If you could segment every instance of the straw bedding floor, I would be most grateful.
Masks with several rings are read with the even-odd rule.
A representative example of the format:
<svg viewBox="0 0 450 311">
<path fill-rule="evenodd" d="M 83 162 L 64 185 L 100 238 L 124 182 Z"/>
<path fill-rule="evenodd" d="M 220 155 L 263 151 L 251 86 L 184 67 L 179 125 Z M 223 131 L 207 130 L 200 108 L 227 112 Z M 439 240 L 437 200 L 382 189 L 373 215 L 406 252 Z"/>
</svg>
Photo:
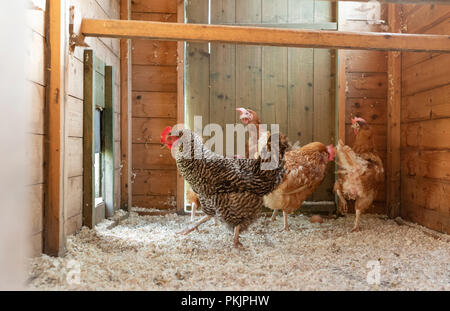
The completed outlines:
<svg viewBox="0 0 450 311">
<path fill-rule="evenodd" d="M 200 227 L 199 231 L 182 237 L 174 233 L 185 227 L 189 220 L 186 216 L 169 215 L 165 216 L 139 216 L 132 212 L 130 217 L 111 229 L 107 228 L 111 221 L 104 221 L 94 230 L 83 229 L 77 234 L 67 238 L 67 255 L 63 258 L 40 257 L 30 260 L 29 287 L 46 290 L 74 289 L 87 290 L 414 290 L 450 290 L 450 242 L 426 235 L 419 229 L 399 225 L 394 221 L 375 215 L 362 215 L 362 232 L 350 233 L 354 218 L 350 216 L 337 219 L 325 219 L 324 224 L 312 224 L 306 216 L 290 216 L 291 232 L 280 232 L 282 221 L 280 216 L 275 223 L 268 223 L 267 218 L 262 218 L 240 237 L 245 249 L 233 249 L 232 244 L 232 233 L 222 224 L 215 226 L 213 220 Z M 368 284 L 367 277 L 373 279 L 377 263 L 380 267 L 380 284 Z"/>
</svg>

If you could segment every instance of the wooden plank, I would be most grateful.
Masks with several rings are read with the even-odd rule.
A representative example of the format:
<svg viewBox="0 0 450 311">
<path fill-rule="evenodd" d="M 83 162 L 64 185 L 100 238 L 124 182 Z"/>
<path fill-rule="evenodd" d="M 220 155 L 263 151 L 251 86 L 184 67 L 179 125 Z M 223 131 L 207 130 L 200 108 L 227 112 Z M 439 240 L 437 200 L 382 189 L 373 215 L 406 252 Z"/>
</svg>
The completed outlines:
<svg viewBox="0 0 450 311">
<path fill-rule="evenodd" d="M 401 217 L 420 224 L 437 231 L 446 233 L 450 233 L 450 220 L 448 208 L 448 184 L 428 181 L 422 179 L 418 181 L 414 178 L 403 177 L 402 180 L 402 203 Z"/>
<path fill-rule="evenodd" d="M 173 92 L 132 92 L 132 117 L 152 117 L 177 118 L 177 93 Z M 184 113 L 183 115 L 183 119 L 181 123 L 184 123 Z M 184 95 L 182 104 L 184 105 Z"/>
<path fill-rule="evenodd" d="M 400 133 L 401 113 L 401 105 L 402 95 L 401 91 L 402 85 L 402 77 L 401 52 L 388 52 L 388 87 L 387 110 L 388 114 L 387 125 L 387 152 L 386 175 L 386 181 L 387 195 L 386 199 L 390 218 L 397 218 L 400 214 L 400 187 L 401 189 L 400 177 L 401 169 L 400 148 L 401 131 Z M 389 4 L 388 9 L 388 20 L 391 33 L 401 31 L 401 13 L 400 8 L 393 4 Z"/>
<path fill-rule="evenodd" d="M 446 182 L 450 181 L 450 153 L 448 150 L 436 151 L 427 151 L 407 150 L 402 151 L 402 174 L 405 176 L 412 176 L 423 177 L 431 179 L 438 179 Z"/>
<path fill-rule="evenodd" d="M 313 139 L 313 110 L 314 106 L 313 95 L 314 69 L 313 62 L 313 49 L 288 48 L 287 81 L 287 94 L 288 116 L 287 123 L 288 125 L 287 134 L 292 143 L 299 141 L 301 145 L 311 142 Z M 288 0 L 288 23 L 296 23 L 314 23 L 314 0 L 298 2 L 300 1 Z"/>
<path fill-rule="evenodd" d="M 132 118 L 132 129 L 133 135 L 132 139 L 133 143 L 143 143 L 147 144 L 151 143 L 160 145 L 160 135 L 166 126 L 174 126 L 177 122 L 176 118 L 169 119 L 163 118 Z"/>
<path fill-rule="evenodd" d="M 132 68 L 133 75 L 132 76 L 132 85 L 133 91 L 146 91 L 169 92 L 176 92 L 177 88 L 177 74 L 175 66 L 149 66 L 133 65 Z"/>
<path fill-rule="evenodd" d="M 164 40 L 208 42 L 218 42 L 244 44 L 278 46 L 353 49 L 374 50 L 413 51 L 418 52 L 425 51 L 445 53 L 450 53 L 450 46 L 448 42 L 448 36 L 440 35 L 405 34 L 387 33 L 365 33 L 318 30 L 302 30 L 267 28 L 196 24 L 166 23 L 160 22 L 92 19 L 83 19 L 81 33 L 88 37 L 133 38 L 142 38 Z"/>
<path fill-rule="evenodd" d="M 298 0 L 288 0 L 288 23 L 314 23 L 314 0 L 296 1 Z"/>
<path fill-rule="evenodd" d="M 360 98 L 347 98 L 346 109 L 347 113 L 345 117 L 345 123 L 351 124 L 351 118 L 355 116 L 364 118 L 368 122 L 371 124 L 387 124 L 387 112 L 386 99 Z"/>
<path fill-rule="evenodd" d="M 441 54 L 435 53 L 421 53 L 405 52 L 402 56 L 402 68 L 405 69 L 411 66 L 437 56 Z M 450 33 L 450 18 L 449 18 L 422 32 L 428 34 L 442 34 L 442 35 Z"/>
<path fill-rule="evenodd" d="M 165 13 L 159 13 L 137 12 L 133 12 L 132 11 L 130 20 L 138 20 L 151 21 L 172 22 L 177 22 L 177 14 Z"/>
<path fill-rule="evenodd" d="M 94 170 L 94 161 L 93 157 L 94 143 L 93 133 L 94 125 L 95 97 L 95 65 L 94 52 L 91 50 L 84 50 L 84 77 L 83 96 L 84 100 L 83 127 L 83 162 L 82 160 L 84 170 L 82 171 L 83 177 L 83 225 L 92 228 L 95 224 L 95 195 L 93 179 L 95 175 Z"/>
<path fill-rule="evenodd" d="M 67 137 L 76 137 L 83 138 L 83 101 L 79 99 L 72 96 L 68 96 L 67 106 Z"/>
<path fill-rule="evenodd" d="M 68 76 L 69 80 L 74 82 L 68 83 L 68 87 L 67 91 L 68 95 L 70 95 L 82 100 L 83 98 L 83 62 L 73 56 L 73 55 L 69 55 L 68 68 L 67 67 L 68 72 Z"/>
<path fill-rule="evenodd" d="M 450 56 L 446 55 L 439 55 L 439 56 L 412 66 L 403 71 L 402 79 L 403 93 L 405 95 L 411 95 L 434 88 L 450 84 L 450 76 L 448 73 L 448 69 L 450 65 Z"/>
<path fill-rule="evenodd" d="M 347 81 L 348 85 L 347 96 L 349 98 L 359 98 L 363 97 L 372 98 L 377 98 L 381 99 L 386 98 L 387 94 L 387 77 L 386 73 L 347 73 Z"/>
<path fill-rule="evenodd" d="M 387 56 L 386 52 L 378 51 L 360 51 L 351 50 L 345 51 L 346 63 L 346 70 L 349 72 L 387 72 Z"/>
<path fill-rule="evenodd" d="M 243 107 L 251 109 L 257 112 L 261 117 L 262 109 L 261 105 L 262 101 L 262 47 L 246 46 L 236 46 L 236 107 Z M 236 23 L 262 23 L 261 0 L 251 0 L 249 1 L 236 1 Z M 236 113 L 236 121 L 238 117 Z"/>
<path fill-rule="evenodd" d="M 336 20 L 336 3 L 333 3 L 327 0 L 315 0 L 314 7 L 314 22 L 316 23 L 327 22 L 331 22 Z"/>
<path fill-rule="evenodd" d="M 34 10 L 30 9 L 26 10 L 26 22 L 28 27 L 29 27 L 35 32 L 43 37 L 45 37 L 45 8 L 44 6 L 43 10 Z"/>
<path fill-rule="evenodd" d="M 105 12 L 109 18 L 113 19 L 118 17 L 120 14 L 120 7 L 121 1 L 119 0 L 96 0 L 97 2 L 102 8 Z"/>
<path fill-rule="evenodd" d="M 314 76 L 313 53 L 313 49 L 308 49 L 288 48 L 288 88 L 287 93 L 288 115 L 288 128 L 287 133 L 290 140 L 294 143 L 297 141 L 302 145 L 313 141 L 313 121 L 314 107 L 313 90 Z"/>
<path fill-rule="evenodd" d="M 447 4 L 449 0 L 377 0 L 377 2 L 397 4 Z M 375 2 L 372 0 L 327 0 L 325 1 L 334 2 L 340 1 L 345 2 Z"/>
<path fill-rule="evenodd" d="M 132 146 L 131 142 L 132 134 L 131 125 L 132 127 L 132 86 L 131 81 L 132 63 L 131 40 L 121 39 L 120 44 L 120 130 L 120 157 L 115 157 L 120 159 L 122 167 L 120 172 L 122 176 L 120 179 L 120 208 L 127 210 L 131 207 L 132 187 L 131 178 L 132 174 L 130 162 L 131 158 Z M 131 0 L 121 0 L 120 7 L 120 18 L 123 20 L 129 20 L 131 15 Z M 117 188 L 119 183 L 115 183 Z"/>
<path fill-rule="evenodd" d="M 176 166 L 175 160 L 172 157 L 171 153 L 167 148 L 163 148 L 159 145 L 153 144 L 132 144 L 133 151 L 132 152 L 133 156 L 132 163 L 134 169 L 171 169 L 173 170 Z"/>
<path fill-rule="evenodd" d="M 150 1 L 146 0 L 133 0 L 132 2 L 131 11 L 134 12 L 145 12 L 168 13 L 176 13 L 177 11 L 177 1 L 173 0 L 154 0 Z"/>
<path fill-rule="evenodd" d="M 197 131 L 202 131 L 202 129 L 194 129 L 194 116 L 203 116 L 203 124 L 209 123 L 210 117 L 209 107 L 210 95 L 209 84 L 210 86 L 210 57 L 208 43 L 189 43 L 186 44 L 186 53 L 185 57 L 186 61 L 185 71 L 186 83 L 186 87 L 185 94 L 186 102 L 185 106 L 186 110 L 186 120 L 188 127 Z M 196 0 L 187 2 L 186 13 L 186 21 L 190 23 L 204 23 L 208 21 L 208 0 Z"/>
<path fill-rule="evenodd" d="M 177 193 L 177 174 L 175 174 L 175 170 L 135 170 L 134 172 L 136 175 L 134 183 L 133 195 L 171 195 L 175 196 Z M 157 180 L 159 182 L 154 182 Z"/>
<path fill-rule="evenodd" d="M 32 31 L 31 36 L 31 41 L 27 47 L 26 62 L 26 78 L 30 81 L 37 83 L 45 87 L 45 76 L 44 72 L 45 56 L 45 38 L 38 34 Z"/>
<path fill-rule="evenodd" d="M 100 4 L 95 0 L 71 0 L 71 5 L 76 5 L 80 13 L 80 16 L 84 18 L 94 18 L 115 19 L 119 19 L 119 12 L 117 12 L 117 15 L 113 17 L 108 16 Z M 95 39 L 91 38 L 86 38 L 86 42 L 91 49 L 95 50 L 97 55 L 102 59 L 106 59 L 106 54 L 113 54 L 116 59 L 118 60 L 120 52 L 120 44 L 119 40 L 114 40 L 107 38 L 99 38 Z M 76 47 L 74 53 L 81 61 L 83 58 L 83 53 L 84 47 Z M 109 59 L 108 63 L 113 64 Z"/>
<path fill-rule="evenodd" d="M 68 198 L 64 216 L 66 222 L 70 218 L 82 214 L 83 204 L 83 176 L 77 176 L 75 177 L 71 177 L 67 179 L 67 186 L 66 190 Z"/>
<path fill-rule="evenodd" d="M 446 149 L 450 149 L 450 141 L 449 137 L 450 133 L 450 118 L 440 119 L 409 123 L 403 125 L 404 128 L 403 138 L 402 142 L 404 147 L 423 150 Z"/>
<path fill-rule="evenodd" d="M 94 83 L 95 87 L 94 92 L 94 100 L 96 107 L 104 109 L 105 105 L 105 96 L 104 98 L 105 90 L 105 77 L 97 72 L 94 72 L 94 77 L 95 81 Z"/>
<path fill-rule="evenodd" d="M 350 114 L 347 111 L 347 106 L 346 91 L 347 87 L 346 70 L 346 55 L 347 51 L 340 50 L 337 52 L 338 58 L 338 78 L 337 83 L 338 93 L 337 97 L 338 107 L 338 139 L 342 140 L 343 143 L 346 144 L 346 140 L 345 139 L 346 135 L 345 131 L 346 131 L 345 125 L 346 121 L 346 117 Z"/>
<path fill-rule="evenodd" d="M 45 113 L 45 87 L 33 82 L 27 83 L 27 88 L 30 92 L 31 107 L 30 108 L 28 120 L 29 122 L 27 130 L 28 131 L 35 134 L 44 134 L 45 132 L 44 122 L 45 118 L 44 111 Z"/>
<path fill-rule="evenodd" d="M 66 169 L 66 175 L 68 178 L 76 176 L 81 176 L 83 173 L 83 139 L 76 137 L 68 137 L 66 143 L 66 162 L 67 160 Z"/>
<path fill-rule="evenodd" d="M 47 62 L 48 73 L 47 102 L 47 125 L 48 123 L 46 142 L 46 160 L 47 164 L 46 177 L 47 186 L 46 191 L 44 237 L 44 253 L 55 256 L 64 253 L 64 243 L 62 226 L 63 222 L 62 213 L 63 200 L 62 185 L 62 172 L 64 148 L 63 143 L 62 130 L 64 123 L 62 117 L 64 114 L 64 76 L 63 72 L 64 54 L 64 36 L 61 30 L 62 25 L 65 25 L 62 15 L 65 9 L 65 5 L 58 0 L 48 0 L 47 5 L 47 30 L 46 37 L 49 43 L 49 50 Z"/>
<path fill-rule="evenodd" d="M 76 215 L 66 220 L 68 221 L 65 222 L 64 230 L 64 234 L 67 236 L 75 234 L 79 229 L 82 225 L 82 216 L 80 215 Z"/>
<path fill-rule="evenodd" d="M 426 31 L 436 25 L 444 21 L 450 17 L 450 6 L 442 6 L 430 4 L 422 6 L 417 10 L 406 16 L 403 21 L 408 33 L 422 33 Z"/>
<path fill-rule="evenodd" d="M 45 179 L 44 174 L 44 145 L 45 139 L 43 135 L 29 134 L 28 139 L 26 150 L 26 161 L 25 166 L 28 173 L 28 177 L 26 183 L 27 185 L 31 185 L 43 183 Z"/>
<path fill-rule="evenodd" d="M 402 178 L 402 199 L 406 206 L 412 203 L 416 206 L 420 208 L 436 211 L 450 217 L 448 202 L 450 202 L 450 184 L 423 179 L 419 179 L 408 177 Z"/>
<path fill-rule="evenodd" d="M 162 41 L 142 40 L 132 40 L 132 57 L 134 65 L 176 65 L 177 51 L 177 43 L 175 42 Z"/>
<path fill-rule="evenodd" d="M 288 51 L 286 47 L 262 47 L 262 110 L 260 116 L 264 123 L 269 124 L 279 124 L 280 132 L 284 133 L 288 133 L 288 112 L 287 89 L 287 83 Z M 270 0 L 263 0 L 262 7 L 262 23 L 268 22 L 275 23 L 286 23 L 288 14 L 287 9 L 288 5 L 287 0 L 278 1 Z"/>
<path fill-rule="evenodd" d="M 184 61 L 185 57 L 185 42 L 177 42 L 177 80 L 176 115 L 178 124 L 185 124 L 185 91 L 184 87 L 185 83 L 185 65 Z M 184 201 L 185 187 L 185 183 L 182 177 L 178 171 L 176 174 L 176 209 L 180 212 L 184 210 L 185 200 Z M 185 5 L 184 1 L 178 1 L 177 8 L 177 23 L 184 23 L 185 15 Z"/>
<path fill-rule="evenodd" d="M 313 132 L 313 140 L 321 142 L 327 145 L 335 143 L 335 98 L 336 92 L 335 88 L 336 82 L 336 76 L 335 72 L 336 68 L 335 58 L 336 54 L 334 50 L 314 49 L 314 99 Z M 334 182 L 334 165 L 328 165 L 326 177 L 320 186 L 316 190 L 313 195 L 314 201 L 334 201 L 333 188 Z"/>
<path fill-rule="evenodd" d="M 215 123 L 220 125 L 225 129 L 225 124 L 234 124 L 237 116 L 235 103 L 236 81 L 235 77 L 236 63 L 236 46 L 231 44 L 213 43 L 210 47 L 210 101 L 209 105 L 210 115 L 209 123 Z M 211 24 L 226 23 L 235 23 L 235 0 L 231 1 L 221 1 L 211 2 L 210 12 L 211 11 Z M 223 139 L 224 146 L 228 136 L 224 132 Z"/>
<path fill-rule="evenodd" d="M 155 209 L 175 209 L 176 207 L 176 198 L 177 197 L 168 195 L 149 196 L 137 195 L 133 195 L 133 206 L 138 207 L 149 208 L 149 212 Z"/>
<path fill-rule="evenodd" d="M 402 122 L 433 119 L 440 118 L 450 117 L 450 84 L 445 86 L 422 92 L 409 96 L 405 96 L 402 100 L 403 104 L 402 109 Z"/>
<path fill-rule="evenodd" d="M 115 209 L 114 198 L 114 192 L 115 188 L 114 184 L 115 180 L 114 176 L 115 172 L 115 159 L 116 157 L 114 143 L 115 145 L 115 124 L 114 97 L 113 93 L 114 83 L 114 70 L 112 66 L 105 66 L 105 77 L 104 82 L 105 86 L 104 95 L 104 99 L 105 107 L 103 113 L 104 152 L 105 157 L 104 166 L 105 164 L 104 171 L 105 172 L 104 179 L 104 188 L 105 216 L 111 218 L 114 214 Z"/>
<path fill-rule="evenodd" d="M 30 233 L 33 234 L 42 233 L 43 229 L 44 202 L 44 184 L 38 184 L 27 187 L 27 205 L 29 209 L 30 216 Z M 42 246 L 42 235 L 41 237 L 40 243 Z"/>
</svg>

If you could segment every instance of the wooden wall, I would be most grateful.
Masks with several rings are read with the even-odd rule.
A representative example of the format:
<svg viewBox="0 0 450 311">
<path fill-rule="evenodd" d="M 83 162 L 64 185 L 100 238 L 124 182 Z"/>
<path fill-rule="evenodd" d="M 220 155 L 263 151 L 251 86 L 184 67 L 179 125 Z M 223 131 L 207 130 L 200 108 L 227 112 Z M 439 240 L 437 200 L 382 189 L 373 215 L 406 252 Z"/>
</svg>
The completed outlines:
<svg viewBox="0 0 450 311">
<path fill-rule="evenodd" d="M 27 159 L 28 157 L 27 169 L 30 174 L 27 184 L 29 204 L 31 211 L 31 256 L 37 256 L 42 252 L 43 240 L 43 214 L 45 181 L 44 180 L 44 152 L 45 128 L 44 124 L 45 94 L 46 83 L 44 67 L 46 51 L 45 38 L 45 3 L 42 3 L 41 9 L 27 9 L 27 22 L 30 30 L 31 44 L 28 51 L 26 64 L 28 69 L 27 75 L 28 85 L 30 89 L 31 107 L 29 120 L 30 122 L 28 130 L 30 139 L 27 148 Z"/>
<path fill-rule="evenodd" d="M 68 80 L 67 99 L 65 110 L 65 143 L 64 196 L 64 230 L 66 235 L 72 234 L 82 227 L 83 170 L 83 54 L 84 48 L 76 47 L 74 53 L 69 55 L 68 62 Z M 115 84 L 114 92 L 115 126 L 116 131 L 114 147 L 116 156 L 115 161 L 115 209 L 119 208 L 120 200 L 120 79 L 120 43 L 118 39 L 100 38 L 87 38 L 88 48 L 93 49 L 97 57 L 103 60 L 106 64 L 114 67 L 115 74 L 114 78 Z M 70 5 L 75 5 L 83 18 L 120 19 L 120 0 L 69 0 Z"/>
<path fill-rule="evenodd" d="M 203 126 L 210 123 L 219 124 L 224 130 L 226 124 L 239 123 L 239 116 L 235 109 L 239 107 L 249 108 L 255 110 L 264 124 L 279 124 L 281 132 L 287 135 L 293 143 L 298 142 L 303 145 L 312 141 L 320 141 L 326 144 L 334 143 L 335 133 L 335 51 L 326 49 L 307 49 L 280 47 L 240 45 L 211 43 L 198 43 L 188 42 L 186 48 L 186 122 L 192 129 L 194 116 L 202 116 Z M 188 23 L 208 23 L 209 19 L 211 24 L 237 24 L 266 25 L 277 27 L 336 30 L 336 16 L 335 3 L 328 1 L 248 0 L 244 1 L 226 0 L 220 1 L 192 0 L 187 2 L 186 17 Z M 334 168 L 330 165 L 328 177 L 309 200 L 322 201 L 333 201 Z"/>
<path fill-rule="evenodd" d="M 177 42 L 172 42 L 145 40 L 132 40 L 132 170 L 135 177 L 132 189 L 132 205 L 137 207 L 167 209 L 176 208 L 176 191 L 177 175 L 175 162 L 167 148 L 161 149 L 160 144 L 160 134 L 165 127 L 169 125 L 173 126 L 177 121 Z M 136 20 L 171 22 L 177 22 L 177 0 L 132 0 L 131 19 Z"/>
<path fill-rule="evenodd" d="M 39 1 L 43 10 L 27 10 L 32 45 L 29 50 L 27 62 L 29 84 L 31 91 L 32 106 L 29 129 L 30 142 L 27 151 L 30 179 L 27 183 L 29 191 L 29 204 L 32 210 L 32 220 L 31 224 L 32 238 L 32 255 L 36 256 L 42 252 L 43 238 L 43 214 L 45 183 L 44 141 L 46 136 L 45 98 L 46 78 L 44 70 L 47 56 L 47 49 L 45 21 L 46 17 L 45 6 L 45 1 Z M 64 236 L 75 233 L 82 226 L 83 168 L 82 162 L 83 156 L 82 142 L 83 138 L 83 48 L 77 47 L 73 53 L 68 55 L 66 67 L 67 80 L 64 123 L 64 145 L 65 149 L 64 160 L 64 201 L 63 205 L 64 223 Z M 115 68 L 115 90 L 114 88 L 116 133 L 115 150 L 116 154 L 115 173 L 115 204 L 118 209 L 120 200 L 120 84 L 119 41 L 115 39 L 99 39 L 87 38 L 88 47 L 94 50 L 97 56 Z M 70 0 L 68 5 L 75 5 L 83 17 L 100 18 L 120 18 L 120 0 Z"/>
<path fill-rule="evenodd" d="M 401 188 L 401 213 L 403 217 L 438 231 L 450 233 L 450 55 L 446 54 L 414 53 L 403 53 L 402 62 L 402 96 L 401 129 L 402 133 L 401 148 L 402 179 Z M 450 6 L 426 5 L 404 5 L 403 10 L 403 31 L 409 33 L 440 34 L 450 35 Z"/>
<path fill-rule="evenodd" d="M 355 137 L 351 128 L 351 117 L 356 116 L 364 118 L 371 126 L 375 134 L 375 144 L 386 167 L 387 131 L 387 53 L 376 51 L 342 50 L 341 54 L 345 65 L 345 98 L 346 102 L 345 129 L 345 143 L 352 146 Z M 360 31 L 383 32 L 388 31 L 387 20 L 387 6 L 379 3 L 349 2 L 339 2 L 339 31 Z M 386 190 L 382 189 L 369 212 L 386 214 Z"/>
</svg>

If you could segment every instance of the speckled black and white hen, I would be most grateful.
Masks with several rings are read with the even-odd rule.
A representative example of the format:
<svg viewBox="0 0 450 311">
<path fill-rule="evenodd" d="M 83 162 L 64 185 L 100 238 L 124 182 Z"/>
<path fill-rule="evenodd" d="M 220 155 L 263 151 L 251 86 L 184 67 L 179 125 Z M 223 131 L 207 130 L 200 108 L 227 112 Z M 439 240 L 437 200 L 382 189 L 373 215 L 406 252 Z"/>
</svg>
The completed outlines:
<svg viewBox="0 0 450 311">
<path fill-rule="evenodd" d="M 247 159 L 227 158 L 213 152 L 204 145 L 200 136 L 188 129 L 173 130 L 168 126 L 161 135 L 161 143 L 168 146 L 175 158 L 179 172 L 190 185 L 193 191 L 198 194 L 201 205 L 206 216 L 192 227 L 181 232 L 187 234 L 212 217 L 216 215 L 234 230 L 234 245 L 239 246 L 239 233 L 246 229 L 258 216 L 263 203 L 263 196 L 273 191 L 282 180 L 284 175 L 284 154 L 288 144 L 284 141 L 279 142 L 279 148 L 274 148 L 270 151 L 273 142 L 277 139 L 275 134 L 270 137 L 263 158 L 260 156 L 256 159 Z M 271 151 L 277 160 L 271 162 L 269 155 Z M 272 169 L 266 169 L 268 165 Z"/>
</svg>

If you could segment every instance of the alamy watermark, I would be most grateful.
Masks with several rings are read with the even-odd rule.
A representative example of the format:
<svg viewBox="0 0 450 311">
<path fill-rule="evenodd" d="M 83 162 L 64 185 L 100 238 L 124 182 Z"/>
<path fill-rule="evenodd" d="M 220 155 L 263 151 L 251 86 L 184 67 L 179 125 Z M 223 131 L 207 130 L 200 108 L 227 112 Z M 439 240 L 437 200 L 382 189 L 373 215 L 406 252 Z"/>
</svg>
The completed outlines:
<svg viewBox="0 0 450 311">
<path fill-rule="evenodd" d="M 280 137 L 279 124 L 270 124 L 270 130 L 267 124 L 258 124 L 260 125 L 249 124 L 245 126 L 242 124 L 225 124 L 225 131 L 222 125 L 213 123 L 203 126 L 202 120 L 202 116 L 194 116 L 194 122 L 193 131 L 201 138 L 205 137 L 208 138 L 204 143 L 205 147 L 213 151 L 217 154 L 230 158 L 246 158 L 255 159 L 260 157 L 264 160 L 261 164 L 261 170 L 271 170 L 277 168 L 279 161 Z M 181 137 L 176 145 L 182 144 L 183 150 L 188 151 L 183 153 L 183 157 L 188 158 L 192 157 L 190 150 L 192 141 L 190 137 Z M 184 124 L 177 124 L 171 129 L 172 136 L 185 128 Z M 203 156 L 201 148 L 194 148 L 193 159 L 202 159 Z M 267 152 L 267 146 L 270 138 L 270 152 Z M 176 147 L 172 151 L 172 156 L 175 157 Z M 248 145 L 246 138 L 248 132 Z"/>
</svg>

